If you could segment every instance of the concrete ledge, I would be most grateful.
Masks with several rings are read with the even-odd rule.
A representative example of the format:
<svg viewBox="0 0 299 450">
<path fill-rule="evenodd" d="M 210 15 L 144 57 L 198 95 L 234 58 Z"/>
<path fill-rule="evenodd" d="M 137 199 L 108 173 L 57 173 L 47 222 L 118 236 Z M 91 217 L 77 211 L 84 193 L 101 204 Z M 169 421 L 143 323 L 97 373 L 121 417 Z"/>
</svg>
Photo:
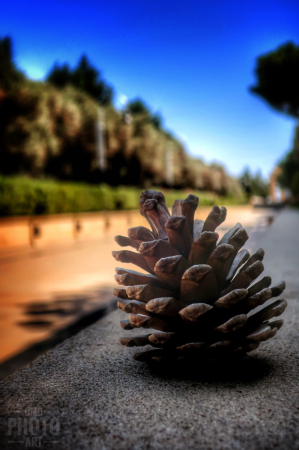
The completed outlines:
<svg viewBox="0 0 299 450">
<path fill-rule="evenodd" d="M 82 213 L 66 214 L 40 215 L 41 216 L 12 217 L 0 218 L 0 251 L 21 249 L 27 246 L 38 248 L 44 247 L 55 242 L 64 244 L 82 240 L 113 236 L 130 227 L 142 225 L 148 226 L 146 219 L 140 215 L 140 210 L 129 210 L 127 211 L 109 211 Z M 246 223 L 255 225 L 256 221 L 256 216 L 269 216 L 269 211 L 265 210 L 252 213 L 252 206 L 248 205 L 229 206 L 230 214 L 225 223 L 226 227 L 232 226 L 236 223 L 235 216 L 246 216 Z M 196 212 L 196 219 L 205 219 L 210 211 L 212 207 L 201 207 Z"/>
<path fill-rule="evenodd" d="M 81 240 L 112 236 L 116 234 L 122 229 L 126 229 L 131 226 L 146 225 L 147 221 L 141 216 L 139 211 L 131 210 L 129 211 L 107 211 L 86 213 L 68 214 L 60 214 L 20 217 L 14 217 L 0 218 L 0 250 L 13 249 L 19 248 L 23 246 L 29 246 L 37 248 L 46 246 L 55 242 L 64 243 Z"/>
<path fill-rule="evenodd" d="M 295 211 L 284 211 L 276 220 L 265 237 L 262 247 L 266 250 L 265 272 L 271 276 L 274 282 L 285 278 L 287 282 L 286 298 L 289 304 L 284 316 L 285 324 L 275 338 L 265 343 L 237 366 L 211 366 L 207 368 L 197 367 L 195 371 L 160 372 L 131 359 L 130 352 L 118 343 L 118 338 L 123 332 L 117 323 L 124 313 L 115 312 L 60 345 L 1 383 L 2 447 L 6 449 L 23 448 L 28 440 L 38 436 L 41 448 L 70 449 L 199 449 L 299 449 L 299 385 L 298 381 L 299 357 L 299 304 L 297 298 L 299 283 L 298 271 L 299 255 L 299 213 Z M 44 419 L 45 435 L 41 424 Z"/>
</svg>

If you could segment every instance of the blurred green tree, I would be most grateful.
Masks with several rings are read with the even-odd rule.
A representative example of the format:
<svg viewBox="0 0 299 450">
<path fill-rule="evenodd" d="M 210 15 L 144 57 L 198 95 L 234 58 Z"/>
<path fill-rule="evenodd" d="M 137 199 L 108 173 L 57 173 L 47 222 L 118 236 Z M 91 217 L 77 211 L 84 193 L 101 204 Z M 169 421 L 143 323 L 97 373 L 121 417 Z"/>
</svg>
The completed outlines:
<svg viewBox="0 0 299 450">
<path fill-rule="evenodd" d="M 157 112 L 153 114 L 150 108 L 141 98 L 137 98 L 135 99 L 130 101 L 126 106 L 132 115 L 143 115 L 145 119 L 149 121 L 157 130 L 161 130 L 163 125 L 163 118 L 161 114 Z"/>
<path fill-rule="evenodd" d="M 101 77 L 100 71 L 91 64 L 86 55 L 83 55 L 80 59 L 76 67 L 72 70 L 67 63 L 59 66 L 56 62 L 47 77 L 47 81 L 59 88 L 63 88 L 67 85 L 71 85 L 90 95 L 94 99 L 102 105 L 106 105 L 111 104 L 113 97 L 113 89 Z"/>
<path fill-rule="evenodd" d="M 258 57 L 255 70 L 256 80 L 256 85 L 249 88 L 251 92 L 258 95 L 263 98 L 275 109 L 296 118 L 299 118 L 299 47 L 292 42 L 288 42 L 274 50 Z"/>
<path fill-rule="evenodd" d="M 292 42 L 287 42 L 279 47 L 275 50 L 258 57 L 255 72 L 257 81 L 255 86 L 250 87 L 251 92 L 258 95 L 267 101 L 273 108 L 298 120 L 299 118 L 299 47 Z M 297 125 L 295 133 L 294 143 L 293 147 L 286 155 L 281 162 L 280 165 L 282 172 L 278 179 L 281 185 L 290 188 L 294 195 L 299 195 L 299 129 Z"/>
<path fill-rule="evenodd" d="M 156 129 L 160 130 L 162 128 L 163 124 L 163 120 L 162 116 L 158 113 L 154 113 L 151 118 L 152 122 L 152 123 Z"/>
<path fill-rule="evenodd" d="M 55 63 L 50 73 L 49 73 L 47 77 L 47 81 L 48 81 L 60 89 L 65 87 L 66 85 L 71 84 L 73 83 L 72 74 L 72 72 L 68 64 L 66 63 L 60 66 L 56 63 Z"/>
<path fill-rule="evenodd" d="M 18 70 L 13 61 L 12 41 L 7 37 L 0 41 L 0 173 L 7 175 L 16 174 L 26 174 L 37 178 L 48 177 L 63 180 L 86 181 L 92 183 L 105 182 L 116 186 L 120 184 L 147 187 L 155 185 L 168 186 L 166 174 L 171 170 L 173 177 L 173 188 L 195 188 L 243 200 L 240 184 L 226 173 L 224 168 L 219 165 L 208 165 L 198 159 L 189 157 L 182 143 L 169 131 L 162 126 L 162 116 L 158 113 L 153 113 L 150 107 L 140 98 L 133 99 L 127 106 L 133 120 L 124 121 L 122 115 L 109 103 L 112 99 L 112 90 L 101 78 L 98 71 L 84 55 L 74 69 L 67 64 L 54 66 L 48 77 L 48 83 L 30 80 Z M 96 126 L 99 102 L 105 105 L 105 127 L 104 138 L 107 152 L 108 168 L 104 174 L 99 170 L 96 149 Z M 172 154 L 172 163 L 168 157 L 170 149 Z"/>
<path fill-rule="evenodd" d="M 36 94 L 28 95 L 27 82 L 25 75 L 17 68 L 14 62 L 12 41 L 10 37 L 0 38 L 0 160 L 1 162 L 0 167 L 1 173 L 7 174 L 16 173 L 21 173 L 30 170 L 35 174 L 35 161 L 39 158 L 33 154 L 31 145 L 28 149 L 25 143 L 29 141 L 30 133 L 29 122 L 37 119 L 38 113 L 38 100 Z"/>
<path fill-rule="evenodd" d="M 25 78 L 21 71 L 17 69 L 13 59 L 13 49 L 11 37 L 7 36 L 3 38 L 0 37 L 0 88 L 5 90 L 11 88 L 14 83 L 21 81 Z"/>
<path fill-rule="evenodd" d="M 145 103 L 142 99 L 138 98 L 135 99 L 128 102 L 127 106 L 131 113 L 132 114 L 139 114 L 150 115 L 150 109 Z"/>
<path fill-rule="evenodd" d="M 290 189 L 295 196 L 299 196 L 299 124 L 295 129 L 295 134 L 292 148 L 285 156 L 280 163 L 280 167 L 282 168 L 282 172 L 278 179 L 279 182 L 284 186 Z"/>
<path fill-rule="evenodd" d="M 250 196 L 255 195 L 260 196 L 264 198 L 269 194 L 269 182 L 265 181 L 260 170 L 257 170 L 255 174 L 250 171 L 249 167 L 246 167 L 243 172 L 240 178 L 240 181 L 246 194 L 250 197 Z"/>
</svg>

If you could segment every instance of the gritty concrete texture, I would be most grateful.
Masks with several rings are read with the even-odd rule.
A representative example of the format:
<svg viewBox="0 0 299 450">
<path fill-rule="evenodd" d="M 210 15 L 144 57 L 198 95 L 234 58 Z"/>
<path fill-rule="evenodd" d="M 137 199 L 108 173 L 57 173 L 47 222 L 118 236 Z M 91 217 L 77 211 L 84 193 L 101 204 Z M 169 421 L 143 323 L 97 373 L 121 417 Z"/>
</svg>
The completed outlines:
<svg viewBox="0 0 299 450">
<path fill-rule="evenodd" d="M 271 275 L 274 282 L 286 279 L 287 285 L 285 296 L 289 305 L 283 316 L 286 322 L 275 338 L 264 343 L 241 363 L 235 366 L 227 365 L 179 369 L 170 368 L 164 372 L 133 360 L 130 356 L 131 350 L 123 348 L 118 342 L 118 336 L 124 333 L 117 324 L 124 313 L 115 312 L 60 345 L 2 382 L 0 408 L 2 419 L 1 440 L 3 449 L 20 449 L 39 442 L 41 448 L 70 449 L 164 449 L 229 449 L 279 449 L 294 450 L 299 449 L 299 304 L 297 298 L 299 287 L 299 213 L 295 211 L 284 211 L 278 217 L 264 237 L 262 245 L 266 252 L 265 273 Z"/>
</svg>

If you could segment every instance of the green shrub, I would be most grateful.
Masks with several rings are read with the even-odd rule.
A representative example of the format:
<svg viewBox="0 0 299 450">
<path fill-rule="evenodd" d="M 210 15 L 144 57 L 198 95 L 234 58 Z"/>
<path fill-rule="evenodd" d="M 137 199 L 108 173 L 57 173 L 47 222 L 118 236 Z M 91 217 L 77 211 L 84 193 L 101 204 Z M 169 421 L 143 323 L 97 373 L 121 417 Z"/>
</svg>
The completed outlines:
<svg viewBox="0 0 299 450">
<path fill-rule="evenodd" d="M 186 198 L 189 194 L 194 194 L 198 196 L 199 198 L 199 206 L 211 206 L 217 204 L 218 201 L 219 203 L 219 198 L 220 197 L 215 194 L 207 192 L 196 191 L 190 190 L 186 190 L 182 191 L 178 190 L 175 190 L 167 192 L 169 191 L 164 192 L 167 205 L 170 209 L 173 204 L 175 200 L 179 198 L 182 199 Z"/>
<path fill-rule="evenodd" d="M 108 210 L 121 210 L 138 209 L 139 205 L 140 189 L 133 187 L 125 187 L 121 186 L 116 188 L 105 185 L 91 185 L 80 183 L 65 183 L 49 180 L 36 180 L 24 177 L 0 177 L 0 216 L 49 214 L 62 213 L 71 213 L 86 212 Z M 215 204 L 236 204 L 245 203 L 244 197 L 218 197 L 212 193 L 193 191 L 186 191 L 164 190 L 167 204 L 170 208 L 176 198 L 185 198 L 190 193 L 195 193 L 199 198 L 199 206 L 211 206 Z"/>
</svg>

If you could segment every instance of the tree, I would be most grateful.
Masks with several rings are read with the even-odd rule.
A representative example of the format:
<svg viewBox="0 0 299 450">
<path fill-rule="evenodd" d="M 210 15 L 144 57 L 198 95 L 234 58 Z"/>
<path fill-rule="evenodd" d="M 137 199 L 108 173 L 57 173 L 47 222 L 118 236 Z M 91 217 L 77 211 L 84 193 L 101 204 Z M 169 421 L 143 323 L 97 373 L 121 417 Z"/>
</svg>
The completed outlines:
<svg viewBox="0 0 299 450">
<path fill-rule="evenodd" d="M 282 172 L 278 179 L 279 182 L 284 186 L 290 189 L 295 196 L 299 196 L 299 126 L 297 126 L 295 130 L 295 134 L 293 143 L 293 147 L 286 155 L 281 161 L 280 166 L 282 168 Z"/>
<path fill-rule="evenodd" d="M 133 115 L 140 115 L 138 114 L 145 116 L 145 119 L 149 121 L 157 130 L 161 130 L 163 125 L 163 118 L 159 112 L 154 113 L 153 114 L 150 108 L 142 99 L 138 98 L 137 98 L 133 100 L 132 100 L 127 104 L 127 108 L 129 112 Z"/>
<path fill-rule="evenodd" d="M 1 39 L 0 40 L 0 88 L 4 89 L 8 89 L 16 82 L 21 81 L 24 77 L 21 71 L 18 70 L 13 60 L 13 47 L 11 37 L 7 36 Z"/>
<path fill-rule="evenodd" d="M 86 55 L 83 55 L 80 59 L 76 67 L 72 70 L 67 63 L 60 66 L 56 63 L 48 75 L 46 80 L 59 88 L 63 88 L 69 84 L 88 94 L 98 102 L 103 105 L 109 104 L 112 102 L 113 94 L 113 89 L 101 77 L 100 71 L 91 64 Z"/>
<path fill-rule="evenodd" d="M 138 98 L 135 99 L 130 101 L 127 106 L 128 106 L 128 108 L 132 114 L 144 114 L 149 116 L 150 114 L 150 110 L 149 108 L 142 99 Z"/>
<path fill-rule="evenodd" d="M 249 88 L 251 92 L 258 95 L 263 98 L 274 108 L 295 118 L 299 118 L 299 47 L 292 42 L 288 42 L 274 50 L 258 57 L 255 72 L 257 81 L 256 85 Z"/>
<path fill-rule="evenodd" d="M 52 70 L 49 74 L 47 78 L 47 82 L 48 81 L 54 85 L 59 88 L 63 88 L 67 85 L 69 84 L 73 84 L 72 73 L 70 68 L 68 64 L 66 63 L 61 66 L 60 66 L 56 63 L 55 63 Z"/>
<path fill-rule="evenodd" d="M 255 72 L 257 80 L 256 85 L 249 88 L 251 92 L 258 95 L 264 99 L 275 109 L 299 120 L 299 47 L 292 42 L 287 42 L 279 47 L 275 50 L 258 57 Z M 282 171 L 278 181 L 284 186 L 290 188 L 295 195 L 299 195 L 299 130 L 297 125 L 293 149 L 284 157 L 280 164 Z"/>
<path fill-rule="evenodd" d="M 163 124 L 163 120 L 162 116 L 158 113 L 156 113 L 151 116 L 152 123 L 156 129 L 160 130 L 161 129 Z"/>
<path fill-rule="evenodd" d="M 269 183 L 263 179 L 261 171 L 259 170 L 253 175 L 250 170 L 247 166 L 243 172 L 240 178 L 240 182 L 242 186 L 244 191 L 248 196 L 255 195 L 260 196 L 265 198 L 269 193 Z"/>
</svg>

